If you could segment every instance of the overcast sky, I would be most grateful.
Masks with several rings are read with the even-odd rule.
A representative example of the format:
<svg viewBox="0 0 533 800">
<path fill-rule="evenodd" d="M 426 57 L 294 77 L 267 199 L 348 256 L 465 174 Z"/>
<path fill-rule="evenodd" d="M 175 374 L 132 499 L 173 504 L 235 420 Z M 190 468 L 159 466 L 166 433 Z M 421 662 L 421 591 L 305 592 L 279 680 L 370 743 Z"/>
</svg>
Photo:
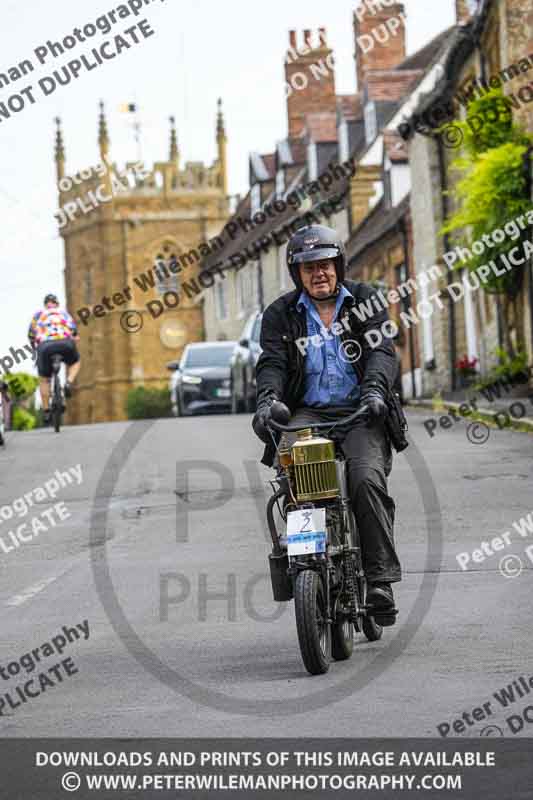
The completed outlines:
<svg viewBox="0 0 533 800">
<path fill-rule="evenodd" d="M 326 27 L 336 58 L 337 94 L 355 92 L 354 43 L 352 25 L 353 0 L 271 0 L 266 3 L 223 3 L 207 0 L 178 4 L 176 0 L 156 0 L 138 17 L 121 20 L 106 37 L 101 35 L 73 49 L 71 59 L 90 51 L 91 47 L 146 17 L 156 34 L 92 71 L 82 71 L 78 79 L 47 97 L 35 87 L 35 103 L 7 120 L 0 117 L 0 267 L 2 279 L 2 312 L 0 316 L 0 357 L 24 343 L 29 319 L 47 291 L 55 291 L 63 298 L 63 244 L 57 232 L 53 118 L 62 116 L 69 175 L 98 162 L 97 133 L 98 100 L 106 102 L 111 145 L 111 160 L 121 163 L 137 156 L 130 120 L 118 110 L 121 103 L 137 101 L 141 110 L 143 159 L 148 163 L 168 159 L 169 137 L 168 116 L 176 116 L 182 163 L 190 159 L 211 163 L 216 156 L 215 125 L 217 96 L 223 98 L 227 132 L 231 194 L 247 190 L 247 157 L 250 150 L 269 152 L 287 132 L 283 64 L 290 29 Z M 53 4 L 32 0 L 3 0 L 0 57 L 0 74 L 29 57 L 37 68 L 35 72 L 0 90 L 0 103 L 65 63 L 65 56 L 39 66 L 33 50 L 50 40 L 56 41 L 120 5 L 120 0 L 54 0 Z M 454 23 L 454 0 L 406 0 L 408 54 L 417 50 L 439 32 Z"/>
</svg>

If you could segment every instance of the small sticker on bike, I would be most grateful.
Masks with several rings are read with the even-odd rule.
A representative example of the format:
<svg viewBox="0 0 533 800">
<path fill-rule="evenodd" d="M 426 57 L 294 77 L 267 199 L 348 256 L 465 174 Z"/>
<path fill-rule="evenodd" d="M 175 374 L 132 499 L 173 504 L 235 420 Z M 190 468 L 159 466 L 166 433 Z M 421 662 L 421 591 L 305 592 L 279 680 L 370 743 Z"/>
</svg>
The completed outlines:
<svg viewBox="0 0 533 800">
<path fill-rule="evenodd" d="M 303 509 L 287 513 L 287 544 L 289 556 L 323 553 L 326 549 L 326 532 L 325 508 Z"/>
</svg>

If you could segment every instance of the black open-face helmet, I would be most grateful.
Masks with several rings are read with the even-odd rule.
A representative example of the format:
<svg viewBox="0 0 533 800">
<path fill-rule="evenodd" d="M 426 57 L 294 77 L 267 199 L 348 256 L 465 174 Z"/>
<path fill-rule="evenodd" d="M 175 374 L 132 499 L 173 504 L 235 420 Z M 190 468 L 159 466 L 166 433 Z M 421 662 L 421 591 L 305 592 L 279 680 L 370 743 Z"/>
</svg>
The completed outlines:
<svg viewBox="0 0 533 800">
<path fill-rule="evenodd" d="M 54 303 L 58 305 L 59 305 L 59 301 L 56 295 L 50 293 L 45 296 L 43 305 L 45 306 L 49 303 Z"/>
<path fill-rule="evenodd" d="M 345 277 L 345 270 L 346 258 L 345 249 L 341 239 L 334 229 L 321 225 L 310 225 L 297 230 L 288 243 L 286 256 L 288 269 L 297 288 L 301 289 L 302 285 L 299 272 L 299 264 L 326 259 L 334 259 L 338 283 L 342 282 Z"/>
</svg>

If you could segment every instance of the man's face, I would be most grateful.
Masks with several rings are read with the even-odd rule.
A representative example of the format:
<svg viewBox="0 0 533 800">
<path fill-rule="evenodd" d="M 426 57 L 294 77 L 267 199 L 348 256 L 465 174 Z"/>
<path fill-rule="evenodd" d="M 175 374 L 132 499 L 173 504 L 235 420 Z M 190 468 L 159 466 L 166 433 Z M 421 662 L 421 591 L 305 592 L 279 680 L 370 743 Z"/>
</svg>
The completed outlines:
<svg viewBox="0 0 533 800">
<path fill-rule="evenodd" d="M 317 299 L 326 298 L 334 292 L 337 284 L 337 279 L 334 260 L 330 259 L 323 260 L 301 264 L 299 265 L 300 277 L 304 288 L 311 297 Z"/>
</svg>

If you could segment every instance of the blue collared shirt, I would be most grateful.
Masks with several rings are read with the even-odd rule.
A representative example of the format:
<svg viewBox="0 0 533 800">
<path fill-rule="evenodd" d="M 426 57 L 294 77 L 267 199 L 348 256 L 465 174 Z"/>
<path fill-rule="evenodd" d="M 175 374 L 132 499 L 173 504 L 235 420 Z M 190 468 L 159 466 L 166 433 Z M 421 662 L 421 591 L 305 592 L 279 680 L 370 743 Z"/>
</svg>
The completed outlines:
<svg viewBox="0 0 533 800">
<path fill-rule="evenodd" d="M 351 363 L 341 357 L 341 337 L 325 329 L 316 307 L 307 293 L 303 290 L 297 302 L 297 309 L 305 308 L 308 337 L 318 336 L 314 343 L 310 340 L 306 349 L 305 364 L 305 392 L 303 402 L 306 407 L 353 406 L 360 398 L 360 388 L 356 374 Z M 340 309 L 346 297 L 352 297 L 351 293 L 341 284 L 336 304 L 333 322 L 337 321 Z"/>
</svg>

